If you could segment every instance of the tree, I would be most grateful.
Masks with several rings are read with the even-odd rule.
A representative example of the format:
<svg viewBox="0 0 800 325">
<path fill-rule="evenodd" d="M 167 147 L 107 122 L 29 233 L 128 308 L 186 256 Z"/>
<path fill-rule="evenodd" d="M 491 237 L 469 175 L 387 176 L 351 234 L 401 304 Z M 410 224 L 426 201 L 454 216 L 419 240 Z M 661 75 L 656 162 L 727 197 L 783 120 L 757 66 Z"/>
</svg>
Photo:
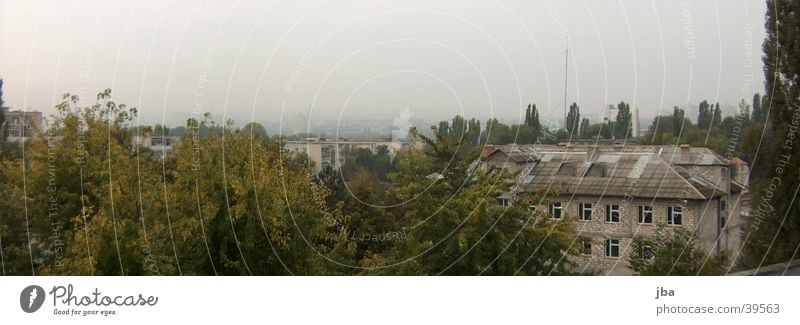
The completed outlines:
<svg viewBox="0 0 800 325">
<path fill-rule="evenodd" d="M 755 93 L 753 97 L 752 104 L 752 120 L 756 122 L 763 122 L 761 119 L 762 114 L 761 109 L 761 96 L 759 93 Z"/>
<path fill-rule="evenodd" d="M 713 115 L 711 124 L 709 124 L 713 127 L 719 127 L 721 123 L 722 118 L 722 114 L 720 108 L 719 103 L 717 102 L 713 111 Z"/>
<path fill-rule="evenodd" d="M 424 151 L 412 150 L 403 152 L 399 168 L 401 172 L 391 175 L 395 185 L 392 189 L 399 201 L 408 202 L 398 211 L 408 237 L 396 243 L 388 256 L 377 256 L 364 263 L 374 267 L 373 273 L 411 275 L 458 275 L 567 274 L 572 264 L 569 257 L 576 250 L 569 245 L 575 239 L 572 223 L 555 221 L 543 215 L 532 215 L 520 206 L 502 207 L 495 199 L 503 189 L 496 184 L 507 184 L 513 176 L 504 170 L 486 171 L 471 168 L 480 152 L 478 146 L 467 152 L 459 150 L 459 139 L 435 131 L 436 139 L 427 138 L 414 130 L 413 135 L 425 143 Z M 378 268 L 386 265 L 397 265 L 391 268 Z"/>
<path fill-rule="evenodd" d="M 752 234 L 745 244 L 744 265 L 755 266 L 789 261 L 797 253 L 796 249 L 800 244 L 800 207 L 793 199 L 800 181 L 800 169 L 796 166 L 800 158 L 800 147 L 797 143 L 796 129 L 800 120 L 800 67 L 797 60 L 799 56 L 800 42 L 797 31 L 800 27 L 800 22 L 796 19 L 798 8 L 798 1 L 767 1 L 766 26 L 766 38 L 763 44 L 763 56 L 766 85 L 766 104 L 762 103 L 761 110 L 762 116 L 770 115 L 763 129 L 765 140 L 762 144 L 774 152 L 768 159 L 756 162 L 763 165 L 763 177 L 752 181 L 753 207 L 765 206 L 769 208 L 754 210 L 746 232 Z"/>
<path fill-rule="evenodd" d="M 536 134 L 542 128 L 540 123 L 538 110 L 535 104 L 529 104 L 526 112 L 525 125 L 534 129 Z"/>
<path fill-rule="evenodd" d="M 573 103 L 570 107 L 566 118 L 565 125 L 570 137 L 578 136 L 578 131 L 580 120 L 580 111 L 579 107 L 577 103 Z"/>
<path fill-rule="evenodd" d="M 580 125 L 579 133 L 581 138 L 592 136 L 589 133 L 590 122 L 588 118 L 583 118 Z"/>
<path fill-rule="evenodd" d="M 629 105 L 622 100 L 617 106 L 618 113 L 617 114 L 615 126 L 615 138 L 627 139 L 631 136 L 632 124 L 632 116 Z"/>
<path fill-rule="evenodd" d="M 683 228 L 668 228 L 659 223 L 654 236 L 647 237 L 639 235 L 634 238 L 630 255 L 630 264 L 633 270 L 643 275 L 723 275 L 726 270 L 726 257 L 711 257 L 697 247 L 695 234 L 690 230 Z"/>
<path fill-rule="evenodd" d="M 698 110 L 698 115 L 697 126 L 702 129 L 707 129 L 710 127 L 712 120 L 712 113 L 713 115 L 712 109 L 707 101 L 703 100 L 699 105 Z"/>
<path fill-rule="evenodd" d="M 516 135 L 512 128 L 504 123 L 500 123 L 495 117 L 487 121 L 485 129 L 480 136 L 480 143 L 499 144 L 505 144 L 514 143 L 516 140 Z M 439 128 L 443 127 L 440 124 Z"/>
<path fill-rule="evenodd" d="M 672 121 L 671 126 L 672 124 L 672 132 L 676 137 L 680 135 L 682 130 L 686 125 L 690 124 L 685 117 L 685 110 L 675 106 L 673 109 Z"/>
</svg>

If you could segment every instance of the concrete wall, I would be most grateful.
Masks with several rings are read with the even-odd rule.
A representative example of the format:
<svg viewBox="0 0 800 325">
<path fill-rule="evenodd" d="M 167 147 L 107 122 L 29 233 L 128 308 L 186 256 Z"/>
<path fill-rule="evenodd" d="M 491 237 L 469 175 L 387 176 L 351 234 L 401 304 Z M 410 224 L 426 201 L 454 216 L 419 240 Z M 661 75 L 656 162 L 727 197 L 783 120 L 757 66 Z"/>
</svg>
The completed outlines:
<svg viewBox="0 0 800 325">
<path fill-rule="evenodd" d="M 576 271 L 580 273 L 622 275 L 633 273 L 628 264 L 633 236 L 653 236 L 658 223 L 668 227 L 681 227 L 689 229 L 697 229 L 698 244 L 706 251 L 716 255 L 716 249 L 712 250 L 718 234 L 716 209 L 718 200 L 714 199 L 709 203 L 705 201 L 685 201 L 673 199 L 627 198 L 610 196 L 603 197 L 595 196 L 562 196 L 547 199 L 552 202 L 562 202 L 565 217 L 574 220 L 577 236 L 592 239 L 592 255 L 579 255 L 574 260 L 578 265 Z M 605 239 L 620 239 L 620 258 L 615 258 L 605 256 Z M 653 224 L 638 224 L 638 208 L 641 205 L 653 206 Z M 668 207 L 682 207 L 682 225 L 667 225 Z M 620 222 L 616 223 L 605 222 L 606 205 L 620 205 Z M 592 221 L 585 221 L 578 218 L 579 203 L 592 203 Z M 725 237 L 728 249 L 738 249 L 737 242 L 731 241 L 730 237 Z M 548 206 L 544 204 L 537 204 L 537 211 L 548 212 Z M 576 242 L 574 246 L 579 247 L 580 242 Z M 527 200 L 523 204 L 528 205 Z"/>
</svg>

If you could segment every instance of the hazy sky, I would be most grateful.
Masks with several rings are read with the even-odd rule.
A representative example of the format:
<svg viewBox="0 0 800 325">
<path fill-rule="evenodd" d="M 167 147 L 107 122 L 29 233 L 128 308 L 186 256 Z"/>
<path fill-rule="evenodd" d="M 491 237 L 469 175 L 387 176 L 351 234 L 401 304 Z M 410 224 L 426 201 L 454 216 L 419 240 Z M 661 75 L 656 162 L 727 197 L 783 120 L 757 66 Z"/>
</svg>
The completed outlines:
<svg viewBox="0 0 800 325">
<path fill-rule="evenodd" d="M 139 107 L 142 123 L 181 123 L 195 112 L 208 112 L 240 121 L 278 121 L 306 111 L 314 122 L 359 118 L 393 118 L 407 106 L 416 118 L 439 118 L 460 113 L 467 116 L 517 119 L 524 115 L 523 106 L 534 101 L 544 116 L 563 117 L 564 71 L 566 38 L 570 48 L 568 102 L 578 101 L 583 114 L 599 116 L 603 106 L 623 100 L 640 109 L 642 116 L 654 116 L 661 110 L 706 99 L 731 104 L 764 90 L 761 54 L 765 6 L 763 1 L 592 0 L 462 1 L 357 0 L 345 1 L 134 1 L 0 0 L 0 78 L 5 79 L 5 106 L 49 112 L 64 92 L 83 94 L 88 100 L 104 88 L 113 88 L 115 101 Z"/>
</svg>

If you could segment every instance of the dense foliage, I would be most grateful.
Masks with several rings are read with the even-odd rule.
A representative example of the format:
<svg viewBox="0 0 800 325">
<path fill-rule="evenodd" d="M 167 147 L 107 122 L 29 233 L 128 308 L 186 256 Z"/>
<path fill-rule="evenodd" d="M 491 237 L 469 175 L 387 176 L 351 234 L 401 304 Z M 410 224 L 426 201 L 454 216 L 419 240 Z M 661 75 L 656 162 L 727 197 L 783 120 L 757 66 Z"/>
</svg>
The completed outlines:
<svg viewBox="0 0 800 325">
<path fill-rule="evenodd" d="M 284 151 L 281 139 L 270 139 L 262 127 L 254 122 L 237 129 L 231 120 L 220 126 L 206 116 L 187 120 L 180 142 L 174 144 L 174 152 L 147 149 L 136 140 L 170 134 L 166 126 L 139 127 L 136 110 L 114 102 L 109 89 L 99 94 L 95 105 L 82 106 L 78 97 L 66 94 L 50 129 L 29 139 L 24 146 L 0 155 L 0 248 L 4 275 L 58 274 L 75 275 L 266 275 L 317 274 L 566 274 L 570 270 L 569 248 L 574 233 L 569 222 L 556 223 L 519 207 L 502 207 L 495 199 L 499 191 L 507 189 L 511 174 L 475 169 L 481 135 L 479 122 L 458 117 L 433 128 L 434 140 L 412 132 L 422 146 L 404 149 L 391 158 L 386 146 L 375 151 L 360 149 L 346 153 L 346 167 L 338 171 L 327 169 L 317 175 L 305 155 Z"/>
</svg>

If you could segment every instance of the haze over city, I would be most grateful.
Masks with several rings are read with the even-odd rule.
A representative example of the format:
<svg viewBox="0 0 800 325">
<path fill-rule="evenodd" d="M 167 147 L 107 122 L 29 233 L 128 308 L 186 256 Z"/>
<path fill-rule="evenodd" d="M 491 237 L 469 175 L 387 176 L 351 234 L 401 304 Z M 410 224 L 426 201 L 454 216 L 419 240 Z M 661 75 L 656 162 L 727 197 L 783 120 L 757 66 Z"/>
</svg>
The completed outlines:
<svg viewBox="0 0 800 325">
<path fill-rule="evenodd" d="M 207 112 L 242 123 L 254 120 L 271 128 L 300 114 L 308 115 L 311 124 L 329 124 L 352 120 L 392 120 L 407 106 L 416 119 L 431 121 L 459 114 L 484 120 L 490 116 L 511 122 L 522 121 L 526 104 L 537 103 L 543 119 L 563 120 L 565 52 L 569 38 L 567 103 L 578 102 L 585 117 L 600 121 L 603 107 L 623 101 L 640 110 L 642 120 L 670 111 L 673 106 L 693 106 L 705 99 L 733 110 L 738 101 L 763 91 L 762 52 L 764 3 L 759 1 L 522 1 L 366 1 L 327 2 L 313 1 L 149 1 L 109 2 L 97 1 L 0 1 L 0 75 L 5 81 L 5 100 L 8 107 L 52 114 L 63 93 L 79 94 L 89 101 L 104 88 L 112 88 L 115 101 L 138 107 L 142 124 L 182 125 L 194 114 Z"/>
</svg>

